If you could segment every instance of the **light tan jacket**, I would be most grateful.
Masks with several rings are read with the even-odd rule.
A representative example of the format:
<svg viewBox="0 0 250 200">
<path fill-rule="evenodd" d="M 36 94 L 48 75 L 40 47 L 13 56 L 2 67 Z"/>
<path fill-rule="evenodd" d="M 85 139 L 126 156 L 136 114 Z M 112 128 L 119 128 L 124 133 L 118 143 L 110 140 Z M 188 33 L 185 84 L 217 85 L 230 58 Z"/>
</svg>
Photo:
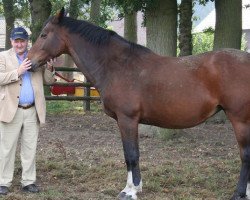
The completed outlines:
<svg viewBox="0 0 250 200">
<path fill-rule="evenodd" d="M 5 122 L 11 122 L 17 110 L 19 101 L 19 97 L 22 81 L 18 76 L 17 68 L 19 67 L 18 60 L 13 48 L 9 50 L 0 52 L 0 121 Z M 35 105 L 39 120 L 40 123 L 45 123 L 46 107 L 43 85 L 43 80 L 47 83 L 53 83 L 54 81 L 53 73 L 46 69 L 40 68 L 38 71 L 31 73 L 31 80 L 33 88 L 35 100 Z"/>
</svg>

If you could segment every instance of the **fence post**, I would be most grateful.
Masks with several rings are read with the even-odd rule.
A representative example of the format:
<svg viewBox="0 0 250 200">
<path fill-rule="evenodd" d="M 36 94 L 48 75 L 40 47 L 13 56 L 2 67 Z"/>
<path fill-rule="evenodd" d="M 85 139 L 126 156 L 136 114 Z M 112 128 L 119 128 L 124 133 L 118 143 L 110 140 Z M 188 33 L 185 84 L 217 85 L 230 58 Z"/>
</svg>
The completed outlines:
<svg viewBox="0 0 250 200">
<path fill-rule="evenodd" d="M 71 82 L 64 83 L 60 82 L 58 82 L 51 84 L 43 84 L 46 86 L 54 86 L 65 87 L 69 86 L 78 87 L 84 87 L 84 94 L 82 97 L 72 96 L 47 96 L 46 94 L 45 99 L 48 100 L 62 100 L 75 101 L 82 100 L 87 102 L 83 102 L 83 106 L 85 110 L 86 111 L 90 111 L 90 106 L 91 100 L 98 101 L 100 101 L 100 97 L 91 97 L 91 84 L 87 79 L 87 81 L 83 83 Z M 61 71 L 72 72 L 76 71 L 80 72 L 81 71 L 77 68 L 58 67 L 55 67 L 56 71 Z"/>
<path fill-rule="evenodd" d="M 86 100 L 85 103 L 85 111 L 90 111 L 90 100 Z M 91 89 L 90 86 L 87 86 L 86 89 L 86 95 L 84 96 L 90 97 L 90 93 Z M 91 83 L 88 81 L 87 79 L 87 83 Z"/>
</svg>

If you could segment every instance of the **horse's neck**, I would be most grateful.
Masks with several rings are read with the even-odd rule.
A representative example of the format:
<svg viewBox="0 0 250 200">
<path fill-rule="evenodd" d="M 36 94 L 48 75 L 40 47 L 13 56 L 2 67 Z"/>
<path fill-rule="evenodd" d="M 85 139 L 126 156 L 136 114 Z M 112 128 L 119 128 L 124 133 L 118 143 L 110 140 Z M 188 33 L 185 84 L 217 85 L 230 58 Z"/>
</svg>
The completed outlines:
<svg viewBox="0 0 250 200">
<path fill-rule="evenodd" d="M 92 45 L 84 41 L 80 42 L 81 46 L 79 45 L 79 41 L 74 43 L 72 40 L 71 44 L 72 48 L 69 48 L 69 52 L 77 66 L 83 73 L 88 80 L 97 87 L 105 87 L 108 80 L 110 80 L 111 73 L 108 72 L 112 69 L 112 60 L 117 58 L 122 59 L 124 53 L 122 53 L 126 47 L 123 44 L 116 40 L 112 40 L 109 44 L 101 46 L 96 45 Z"/>
<path fill-rule="evenodd" d="M 101 56 L 103 55 L 98 56 L 98 51 L 96 50 L 98 49 L 85 47 L 84 46 L 81 48 L 74 48 L 74 47 L 69 50 L 71 52 L 69 52 L 73 59 L 76 65 L 79 69 L 90 82 L 95 85 L 99 85 L 103 84 L 101 83 L 103 75 L 104 70 L 102 65 L 97 61 L 101 60 L 100 61 L 102 60 Z"/>
</svg>

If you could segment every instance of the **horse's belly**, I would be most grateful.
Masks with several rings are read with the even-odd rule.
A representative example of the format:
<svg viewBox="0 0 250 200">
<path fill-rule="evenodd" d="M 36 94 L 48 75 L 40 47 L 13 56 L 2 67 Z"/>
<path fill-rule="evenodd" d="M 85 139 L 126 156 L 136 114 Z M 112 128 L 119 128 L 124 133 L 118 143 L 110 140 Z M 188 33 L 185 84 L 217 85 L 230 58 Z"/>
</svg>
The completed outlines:
<svg viewBox="0 0 250 200">
<path fill-rule="evenodd" d="M 159 127 L 166 128 L 173 128 L 177 129 L 193 127 L 203 122 L 204 121 L 210 117 L 204 118 L 198 118 L 200 117 L 190 115 L 186 116 L 172 116 L 170 115 L 166 117 L 155 118 L 157 117 L 151 118 L 145 118 L 140 121 L 140 123 L 157 126 Z"/>
<path fill-rule="evenodd" d="M 211 102 L 207 102 L 199 105 L 191 103 L 188 105 L 183 105 L 181 106 L 177 104 L 176 105 L 168 106 L 163 106 L 160 110 L 156 110 L 151 107 L 145 112 L 146 115 L 142 116 L 141 123 L 158 126 L 160 127 L 167 128 L 186 128 L 195 126 L 203 122 L 217 112 L 218 112 L 218 108 L 216 104 Z"/>
</svg>

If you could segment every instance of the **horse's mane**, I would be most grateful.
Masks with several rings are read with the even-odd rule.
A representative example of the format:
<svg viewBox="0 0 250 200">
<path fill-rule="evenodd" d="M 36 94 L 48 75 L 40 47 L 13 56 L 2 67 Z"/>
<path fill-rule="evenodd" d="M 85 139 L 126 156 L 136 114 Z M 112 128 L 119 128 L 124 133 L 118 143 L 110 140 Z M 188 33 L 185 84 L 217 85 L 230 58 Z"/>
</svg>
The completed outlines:
<svg viewBox="0 0 250 200">
<path fill-rule="evenodd" d="M 115 32 L 114 31 L 105 29 L 83 20 L 77 20 L 70 17 L 65 17 L 60 21 L 59 25 L 62 26 L 66 27 L 69 31 L 71 33 L 75 33 L 80 34 L 81 37 L 83 37 L 92 44 L 100 46 L 100 45 L 104 45 L 109 43 L 111 38 L 114 37 L 128 44 L 131 50 L 141 50 L 145 52 L 151 52 L 151 50 L 141 45 L 136 44 L 132 42 L 128 41 L 119 35 Z"/>
</svg>

